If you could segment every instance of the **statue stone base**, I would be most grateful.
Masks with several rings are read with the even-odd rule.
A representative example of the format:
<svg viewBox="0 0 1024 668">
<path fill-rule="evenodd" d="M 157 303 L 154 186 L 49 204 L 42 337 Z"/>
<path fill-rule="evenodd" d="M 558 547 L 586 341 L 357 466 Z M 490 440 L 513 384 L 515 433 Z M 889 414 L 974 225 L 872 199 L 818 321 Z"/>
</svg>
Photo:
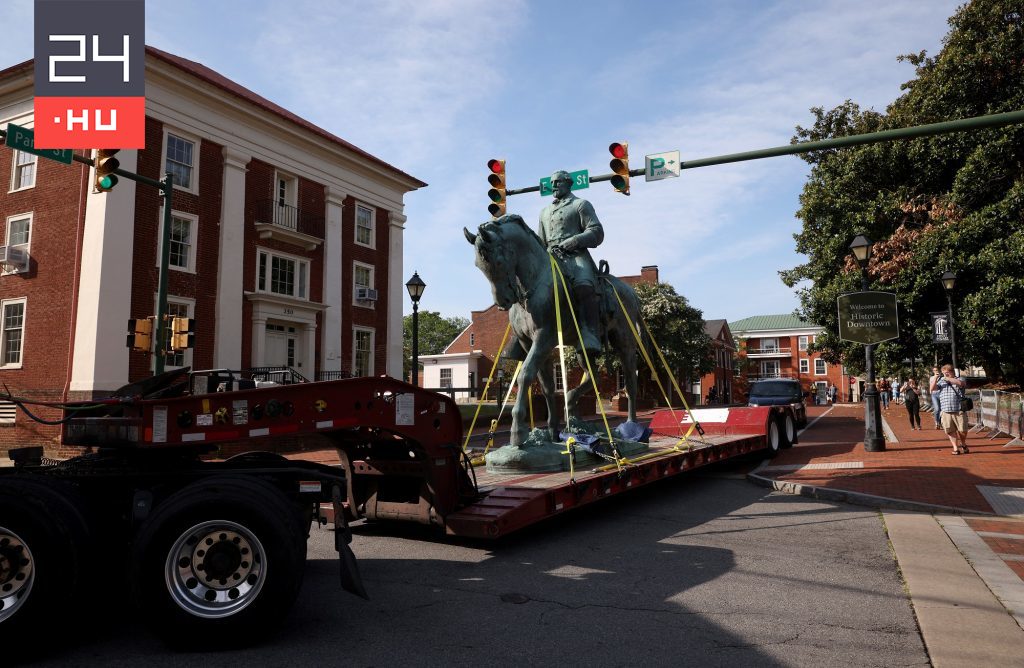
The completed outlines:
<svg viewBox="0 0 1024 668">
<path fill-rule="evenodd" d="M 497 474 L 515 474 L 569 471 L 569 455 L 564 453 L 565 444 L 549 441 L 547 429 L 533 429 L 528 438 L 521 446 L 506 445 L 489 452 L 485 457 L 487 473 Z M 575 466 L 577 470 L 613 463 L 576 445 L 575 454 Z M 616 439 L 615 444 L 620 456 L 627 458 L 648 450 L 649 444 L 640 442 Z M 573 419 L 572 432 L 595 434 L 601 433 L 586 423 Z M 612 457 L 612 449 L 605 439 L 597 445 L 597 451 Z"/>
</svg>

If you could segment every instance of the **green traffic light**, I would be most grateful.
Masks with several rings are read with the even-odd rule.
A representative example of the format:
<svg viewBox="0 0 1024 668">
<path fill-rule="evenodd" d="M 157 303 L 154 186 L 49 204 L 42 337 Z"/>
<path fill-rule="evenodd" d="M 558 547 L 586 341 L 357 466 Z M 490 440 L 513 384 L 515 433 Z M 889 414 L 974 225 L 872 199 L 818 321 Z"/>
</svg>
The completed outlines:
<svg viewBox="0 0 1024 668">
<path fill-rule="evenodd" d="M 610 181 L 613 187 L 618 191 L 624 191 L 628 187 L 626 179 L 623 176 L 617 175 L 612 177 Z"/>
<path fill-rule="evenodd" d="M 110 190 L 117 184 L 118 180 L 116 176 L 112 174 L 107 174 L 109 175 L 104 175 L 99 178 L 98 183 L 101 189 L 106 190 Z"/>
</svg>

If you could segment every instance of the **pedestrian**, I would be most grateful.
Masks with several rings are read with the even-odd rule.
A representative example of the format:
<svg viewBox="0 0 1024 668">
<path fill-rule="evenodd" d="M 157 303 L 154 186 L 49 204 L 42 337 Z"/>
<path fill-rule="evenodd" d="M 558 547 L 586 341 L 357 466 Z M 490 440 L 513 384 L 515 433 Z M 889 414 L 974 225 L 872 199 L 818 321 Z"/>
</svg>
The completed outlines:
<svg viewBox="0 0 1024 668">
<path fill-rule="evenodd" d="M 892 392 L 892 396 L 893 400 L 896 404 L 900 404 L 901 394 L 901 390 L 900 383 L 898 378 L 893 378 L 891 382 Z"/>
<path fill-rule="evenodd" d="M 953 449 L 953 455 L 968 454 L 969 450 L 966 443 L 967 427 L 967 417 L 961 406 L 961 401 L 964 397 L 964 389 L 966 384 L 962 379 L 955 377 L 952 364 L 946 364 L 941 367 L 942 378 L 933 377 L 930 387 L 932 391 L 938 390 L 942 414 L 941 421 L 942 427 L 948 436 Z"/>
<path fill-rule="evenodd" d="M 902 388 L 902 393 L 910 422 L 912 430 L 921 430 L 920 409 L 920 392 L 916 379 L 910 378 Z"/>
<path fill-rule="evenodd" d="M 929 389 L 931 397 L 932 411 L 936 430 L 941 429 L 941 408 L 939 398 L 939 391 L 932 389 L 934 385 L 941 377 L 939 366 L 935 366 L 932 371 L 932 375 L 929 382 Z"/>
<path fill-rule="evenodd" d="M 831 385 L 829 389 L 829 399 L 830 403 L 835 404 L 837 399 L 838 391 L 836 385 Z"/>
<path fill-rule="evenodd" d="M 884 409 L 888 409 L 890 397 L 890 389 L 889 382 L 883 377 L 877 384 L 877 388 L 882 407 Z"/>
</svg>

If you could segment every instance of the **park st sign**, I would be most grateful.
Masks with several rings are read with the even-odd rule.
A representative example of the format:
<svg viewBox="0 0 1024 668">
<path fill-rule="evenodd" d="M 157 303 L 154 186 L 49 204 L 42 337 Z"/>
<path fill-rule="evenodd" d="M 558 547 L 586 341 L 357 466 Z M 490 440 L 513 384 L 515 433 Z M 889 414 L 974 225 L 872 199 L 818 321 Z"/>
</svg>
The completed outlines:
<svg viewBox="0 0 1024 668">
<path fill-rule="evenodd" d="M 837 300 L 838 306 L 839 332 L 840 339 L 867 345 L 875 344 L 897 338 L 899 334 L 897 301 L 894 293 L 867 291 L 840 295 Z"/>
</svg>

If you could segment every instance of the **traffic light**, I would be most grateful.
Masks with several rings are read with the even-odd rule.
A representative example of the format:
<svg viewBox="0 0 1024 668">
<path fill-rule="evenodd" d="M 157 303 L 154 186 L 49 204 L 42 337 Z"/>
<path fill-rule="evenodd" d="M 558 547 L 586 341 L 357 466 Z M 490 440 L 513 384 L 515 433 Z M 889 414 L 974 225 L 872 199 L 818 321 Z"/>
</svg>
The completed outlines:
<svg viewBox="0 0 1024 668">
<path fill-rule="evenodd" d="M 611 182 L 615 190 L 628 196 L 630 194 L 629 189 L 629 168 L 628 145 L 627 141 L 620 143 L 613 143 L 609 146 L 609 150 L 613 158 L 610 162 L 610 167 L 615 176 L 612 177 Z"/>
<path fill-rule="evenodd" d="M 174 352 L 177 352 L 194 347 L 195 337 L 195 319 L 183 317 L 174 317 L 171 321 L 170 342 L 169 349 Z"/>
<path fill-rule="evenodd" d="M 491 213 L 492 217 L 497 218 L 505 214 L 506 210 L 506 184 L 505 161 L 498 159 L 493 159 L 488 161 L 488 167 L 491 172 L 487 178 L 491 187 L 488 192 L 491 203 L 488 207 L 488 211 Z"/>
<path fill-rule="evenodd" d="M 98 149 L 94 163 L 95 168 L 94 183 L 94 190 L 97 192 L 108 192 L 118 183 L 118 177 L 113 173 L 119 168 L 120 164 L 115 155 L 120 149 Z"/>
<path fill-rule="evenodd" d="M 133 350 L 139 352 L 151 352 L 152 346 L 153 320 L 150 316 L 150 318 L 134 319 L 129 319 L 128 324 L 128 331 L 126 345 Z"/>
</svg>

